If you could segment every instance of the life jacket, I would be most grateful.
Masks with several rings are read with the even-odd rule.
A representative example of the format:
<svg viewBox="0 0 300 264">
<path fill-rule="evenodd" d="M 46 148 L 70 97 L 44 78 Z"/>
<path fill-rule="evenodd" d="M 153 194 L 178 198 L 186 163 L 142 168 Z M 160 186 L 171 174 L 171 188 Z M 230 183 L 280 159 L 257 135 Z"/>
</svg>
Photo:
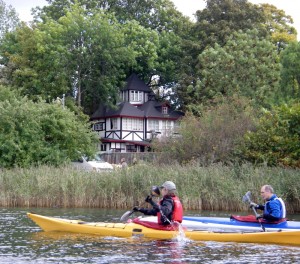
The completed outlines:
<svg viewBox="0 0 300 264">
<path fill-rule="evenodd" d="M 181 203 L 178 197 L 176 196 L 171 196 L 171 197 L 173 201 L 173 209 L 171 221 L 173 222 L 175 221 L 181 223 L 183 218 L 183 208 Z M 158 224 L 162 224 L 161 217 L 161 212 L 158 212 L 157 215 L 158 220 Z M 159 202 L 159 206 L 161 204 L 162 200 Z"/>
<path fill-rule="evenodd" d="M 275 198 L 271 200 L 266 202 L 264 210 L 264 213 L 269 214 L 268 207 L 267 205 L 270 201 L 277 200 L 280 202 L 281 206 L 281 213 L 280 218 L 286 218 L 286 209 L 284 201 L 280 198 L 276 197 L 273 197 Z"/>
</svg>

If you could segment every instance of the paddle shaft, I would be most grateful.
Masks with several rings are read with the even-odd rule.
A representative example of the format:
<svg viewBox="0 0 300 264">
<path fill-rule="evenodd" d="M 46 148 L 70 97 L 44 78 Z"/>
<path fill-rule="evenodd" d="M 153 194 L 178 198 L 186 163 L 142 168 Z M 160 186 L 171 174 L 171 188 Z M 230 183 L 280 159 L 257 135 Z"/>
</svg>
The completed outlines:
<svg viewBox="0 0 300 264">
<path fill-rule="evenodd" d="M 262 220 L 258 218 L 259 216 L 259 215 L 254 207 L 255 206 L 251 206 L 252 209 L 254 213 L 256 218 L 260 224 L 260 225 L 262 229 L 264 233 L 265 232 L 265 228 L 262 223 L 261 221 Z M 251 203 L 250 197 L 246 194 L 247 199 L 249 203 L 250 205 Z"/>
</svg>

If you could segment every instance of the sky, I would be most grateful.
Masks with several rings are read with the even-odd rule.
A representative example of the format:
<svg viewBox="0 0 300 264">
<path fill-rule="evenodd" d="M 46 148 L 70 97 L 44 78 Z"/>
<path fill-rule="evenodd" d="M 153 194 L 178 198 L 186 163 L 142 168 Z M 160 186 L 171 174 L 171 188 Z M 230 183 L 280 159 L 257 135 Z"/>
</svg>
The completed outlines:
<svg viewBox="0 0 300 264">
<path fill-rule="evenodd" d="M 247 0 L 250 2 L 256 4 L 264 3 L 268 3 L 273 5 L 280 9 L 284 10 L 286 14 L 292 16 L 294 22 L 293 26 L 297 29 L 298 35 L 298 40 L 300 40 L 300 17 L 299 13 L 300 7 L 300 0 Z M 40 6 L 42 7 L 48 3 L 44 0 L 3 0 L 8 5 L 12 5 L 16 10 L 19 15 L 20 19 L 24 21 L 28 21 L 32 19 L 31 18 L 30 11 L 32 7 Z M 192 17 L 196 10 L 203 9 L 205 6 L 205 0 L 172 0 L 179 11 L 180 11 L 185 15 Z"/>
</svg>

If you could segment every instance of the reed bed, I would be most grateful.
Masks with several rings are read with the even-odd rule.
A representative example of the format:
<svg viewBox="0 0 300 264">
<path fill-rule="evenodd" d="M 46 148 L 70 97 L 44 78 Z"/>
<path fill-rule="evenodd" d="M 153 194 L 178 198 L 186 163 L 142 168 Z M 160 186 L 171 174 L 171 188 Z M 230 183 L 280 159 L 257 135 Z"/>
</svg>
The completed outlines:
<svg viewBox="0 0 300 264">
<path fill-rule="evenodd" d="M 160 185 L 167 180 L 171 180 L 176 183 L 179 196 L 186 210 L 239 211 L 249 210 L 248 205 L 242 202 L 243 195 L 250 190 L 254 201 L 261 202 L 259 195 L 260 187 L 265 184 L 271 184 L 278 195 L 286 201 L 288 213 L 296 213 L 300 211 L 300 170 L 264 167 L 257 167 L 247 164 L 236 166 L 225 166 L 218 164 L 206 167 L 194 165 L 186 166 L 173 165 L 171 166 L 151 164 L 140 164 L 124 170 L 118 170 L 100 173 L 80 171 L 70 166 L 66 166 L 58 168 L 43 166 L 27 169 L 1 170 L 0 175 L 0 207 L 77 207 L 129 209 L 136 205 L 141 206 L 146 206 L 143 202 L 145 198 L 150 193 L 152 185 Z"/>
</svg>

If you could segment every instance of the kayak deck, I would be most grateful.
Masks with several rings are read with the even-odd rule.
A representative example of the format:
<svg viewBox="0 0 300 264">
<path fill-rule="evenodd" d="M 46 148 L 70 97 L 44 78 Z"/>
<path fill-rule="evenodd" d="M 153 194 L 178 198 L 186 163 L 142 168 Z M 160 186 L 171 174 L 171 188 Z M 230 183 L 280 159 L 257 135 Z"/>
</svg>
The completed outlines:
<svg viewBox="0 0 300 264">
<path fill-rule="evenodd" d="M 28 217 L 34 221 L 40 228 L 47 232 L 55 231 L 62 232 L 67 232 L 89 234 L 103 236 L 124 237 L 141 236 L 147 238 L 162 240 L 168 240 L 176 238 L 180 235 L 179 231 L 166 231 L 149 228 L 137 223 L 110 223 L 98 222 L 92 223 L 79 220 L 73 220 L 49 217 L 31 213 L 27 213 Z M 217 232 L 207 231 L 185 230 L 183 234 L 188 239 L 202 241 L 234 242 L 257 243 L 287 244 L 290 245 L 300 245 L 300 231 L 268 232 L 253 232 L 249 233 L 241 232 Z"/>
</svg>

